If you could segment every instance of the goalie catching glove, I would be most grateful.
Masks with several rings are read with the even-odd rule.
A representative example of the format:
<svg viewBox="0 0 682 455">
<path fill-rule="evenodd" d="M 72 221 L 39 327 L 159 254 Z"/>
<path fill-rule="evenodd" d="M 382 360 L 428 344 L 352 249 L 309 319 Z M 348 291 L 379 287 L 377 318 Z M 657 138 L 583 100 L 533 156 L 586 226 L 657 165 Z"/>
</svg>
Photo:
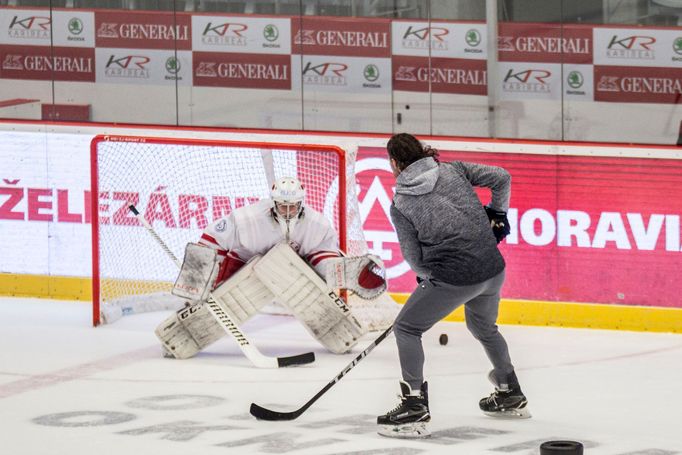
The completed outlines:
<svg viewBox="0 0 682 455">
<path fill-rule="evenodd" d="M 327 265 L 326 280 L 328 286 L 333 289 L 345 289 L 350 290 L 362 298 L 368 300 L 373 299 L 379 296 L 386 290 L 385 269 L 383 263 L 379 257 L 372 255 L 366 255 L 355 257 L 341 257 L 337 259 L 328 259 Z"/>
</svg>

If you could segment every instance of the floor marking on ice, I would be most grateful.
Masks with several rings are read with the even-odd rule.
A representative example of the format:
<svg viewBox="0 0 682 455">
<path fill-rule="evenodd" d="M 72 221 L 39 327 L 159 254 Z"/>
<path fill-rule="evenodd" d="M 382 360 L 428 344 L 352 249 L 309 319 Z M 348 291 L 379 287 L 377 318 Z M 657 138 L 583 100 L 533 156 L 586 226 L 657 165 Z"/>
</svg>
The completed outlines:
<svg viewBox="0 0 682 455">
<path fill-rule="evenodd" d="M 682 344 L 675 345 L 636 352 L 629 353 L 613 356 L 592 359 L 578 360 L 549 365 L 547 367 L 568 366 L 614 361 L 638 357 L 643 357 L 655 354 L 682 349 Z"/>
<path fill-rule="evenodd" d="M 49 373 L 40 374 L 31 376 L 5 384 L 0 385 L 0 399 L 29 391 L 51 386 L 57 384 L 83 378 L 91 375 L 125 366 L 142 360 L 159 357 L 159 346 L 155 346 L 127 352 L 110 357 L 59 370 Z"/>
</svg>

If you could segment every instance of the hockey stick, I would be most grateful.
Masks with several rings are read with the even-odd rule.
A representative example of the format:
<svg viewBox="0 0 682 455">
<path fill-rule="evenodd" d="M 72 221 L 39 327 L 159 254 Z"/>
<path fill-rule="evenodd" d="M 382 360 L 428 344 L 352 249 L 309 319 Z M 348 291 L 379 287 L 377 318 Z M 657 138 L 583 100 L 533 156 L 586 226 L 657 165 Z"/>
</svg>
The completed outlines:
<svg viewBox="0 0 682 455">
<path fill-rule="evenodd" d="M 215 300 L 210 292 L 207 302 L 208 309 L 227 333 L 233 337 L 246 357 L 256 366 L 260 368 L 273 368 L 307 364 L 314 362 L 315 357 L 313 352 L 287 357 L 268 357 L 264 355 L 254 346 L 249 341 L 230 317 Z M 169 257 L 171 258 L 178 268 L 181 268 L 181 263 L 159 236 L 154 229 L 140 213 L 132 203 L 128 208 L 159 244 Z"/>
<path fill-rule="evenodd" d="M 323 388 L 314 396 L 300 408 L 291 412 L 282 412 L 270 410 L 253 403 L 250 405 L 250 413 L 259 420 L 276 421 L 287 421 L 296 419 L 302 414 L 315 402 L 335 384 L 338 382 L 392 332 L 393 327 L 392 325 L 387 329 L 351 362 Z"/>
</svg>

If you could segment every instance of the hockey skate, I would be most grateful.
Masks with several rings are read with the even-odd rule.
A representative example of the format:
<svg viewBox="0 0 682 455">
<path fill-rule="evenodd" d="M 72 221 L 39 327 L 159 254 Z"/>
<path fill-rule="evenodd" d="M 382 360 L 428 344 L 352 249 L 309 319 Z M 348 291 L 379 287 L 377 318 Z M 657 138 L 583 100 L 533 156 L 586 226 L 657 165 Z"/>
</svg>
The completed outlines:
<svg viewBox="0 0 682 455">
<path fill-rule="evenodd" d="M 401 400 L 400 404 L 386 414 L 377 417 L 377 423 L 380 427 L 378 434 L 383 436 L 397 438 L 420 438 L 429 437 L 430 433 L 426 427 L 426 423 L 430 421 L 430 414 L 428 404 L 428 389 L 426 381 L 422 384 L 420 396 L 410 395 L 410 385 L 403 381 L 400 381 L 400 385 L 402 394 L 399 396 Z"/>
<path fill-rule="evenodd" d="M 489 396 L 480 400 L 479 407 L 486 415 L 498 418 L 504 418 L 521 419 L 530 418 L 531 415 L 527 407 L 527 400 L 521 389 L 514 372 L 508 375 L 506 384 L 498 384 L 491 371 L 488 376 L 489 380 L 495 385 L 495 391 Z"/>
</svg>

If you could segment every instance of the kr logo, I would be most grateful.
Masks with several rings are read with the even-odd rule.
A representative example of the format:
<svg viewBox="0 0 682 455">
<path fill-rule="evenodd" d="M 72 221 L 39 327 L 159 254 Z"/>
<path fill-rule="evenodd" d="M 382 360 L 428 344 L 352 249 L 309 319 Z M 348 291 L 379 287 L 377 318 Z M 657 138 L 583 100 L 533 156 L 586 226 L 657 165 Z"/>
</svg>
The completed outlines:
<svg viewBox="0 0 682 455">
<path fill-rule="evenodd" d="M 10 29 L 17 27 L 22 28 L 26 30 L 31 30 L 40 29 L 46 31 L 50 30 L 51 21 L 49 17 L 33 16 L 27 17 L 20 20 L 18 16 L 14 16 L 9 26 Z"/>
<path fill-rule="evenodd" d="M 550 72 L 546 70 L 533 70 L 533 69 L 521 71 L 514 73 L 512 68 L 510 69 L 504 79 L 504 82 L 508 82 L 510 79 L 514 79 L 519 82 L 524 83 L 534 83 L 547 84 L 546 79 L 551 76 Z"/>
<path fill-rule="evenodd" d="M 203 32 L 203 36 L 204 35 L 212 34 L 225 37 L 228 33 L 228 32 L 240 38 L 244 37 L 242 33 L 248 29 L 248 26 L 244 24 L 234 23 L 225 23 L 212 26 L 210 21 L 206 26 Z"/>
<path fill-rule="evenodd" d="M 647 50 L 652 50 L 651 47 L 656 41 L 655 37 L 643 36 L 630 36 L 625 38 L 619 39 L 617 35 L 614 35 L 611 40 L 608 46 L 608 49 L 612 49 L 616 47 L 619 47 L 623 49 L 632 50 L 638 47 Z"/>
<path fill-rule="evenodd" d="M 128 69 L 132 67 L 135 69 L 145 69 L 145 65 L 150 62 L 150 58 L 143 56 L 127 56 L 119 58 L 115 58 L 115 56 L 111 55 L 106 65 L 107 69 L 113 65 L 119 66 L 119 67 L 124 69 Z"/>
<path fill-rule="evenodd" d="M 414 28 L 410 25 L 403 35 L 403 39 L 416 38 L 420 40 L 425 40 L 430 37 L 433 39 L 440 41 L 444 41 L 444 37 L 449 34 L 449 30 L 444 28 L 438 27 L 434 27 Z"/>
<path fill-rule="evenodd" d="M 343 73 L 348 69 L 348 65 L 340 63 L 325 63 L 314 65 L 310 62 L 308 62 L 305 67 L 303 71 L 303 76 L 310 72 L 314 73 L 319 76 L 325 76 L 330 74 L 328 73 L 333 73 L 334 76 L 339 77 L 343 77 Z"/>
</svg>

